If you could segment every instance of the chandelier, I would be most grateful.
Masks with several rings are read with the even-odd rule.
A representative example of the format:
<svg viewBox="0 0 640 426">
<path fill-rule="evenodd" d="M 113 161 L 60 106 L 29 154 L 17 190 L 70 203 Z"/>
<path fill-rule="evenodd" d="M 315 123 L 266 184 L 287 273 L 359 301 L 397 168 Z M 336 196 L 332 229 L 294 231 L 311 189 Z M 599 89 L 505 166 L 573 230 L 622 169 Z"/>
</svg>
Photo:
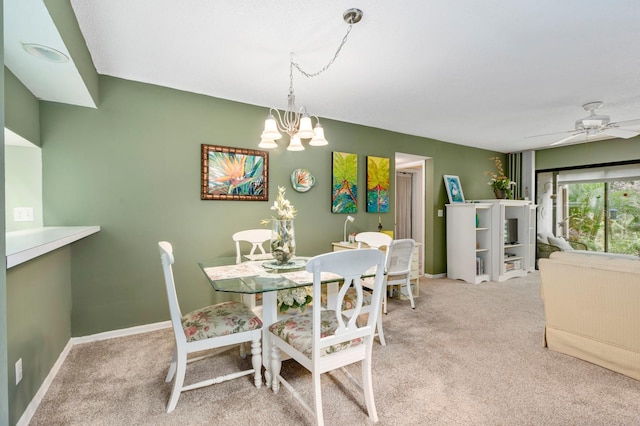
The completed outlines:
<svg viewBox="0 0 640 426">
<path fill-rule="evenodd" d="M 343 12 L 343 19 L 349 26 L 347 31 L 333 57 L 321 70 L 315 73 L 307 73 L 293 59 L 293 53 L 290 54 L 289 79 L 290 83 L 287 99 L 287 109 L 281 114 L 278 109 L 270 108 L 261 137 L 261 141 L 258 146 L 265 149 L 278 148 L 276 141 L 282 138 L 281 132 L 289 135 L 289 144 L 286 150 L 295 151 L 300 151 L 305 149 L 302 143 L 302 139 L 310 139 L 309 146 L 321 146 L 329 144 L 324 135 L 324 131 L 317 116 L 312 116 L 315 120 L 315 127 L 312 123 L 312 118 L 307 111 L 305 106 L 297 108 L 295 104 L 295 98 L 293 86 L 293 72 L 294 68 L 307 78 L 315 77 L 328 69 L 335 61 L 346 42 L 353 25 L 360 21 L 363 14 L 361 10 L 353 8 Z"/>
</svg>

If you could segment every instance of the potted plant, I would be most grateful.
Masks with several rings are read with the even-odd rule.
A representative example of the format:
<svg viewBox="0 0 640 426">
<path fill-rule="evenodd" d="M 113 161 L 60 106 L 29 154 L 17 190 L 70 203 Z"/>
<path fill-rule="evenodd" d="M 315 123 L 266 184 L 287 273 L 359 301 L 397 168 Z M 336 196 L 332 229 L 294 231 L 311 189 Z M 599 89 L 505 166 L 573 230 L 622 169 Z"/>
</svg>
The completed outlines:
<svg viewBox="0 0 640 426">
<path fill-rule="evenodd" d="M 513 199 L 512 191 L 511 187 L 517 183 L 511 181 L 504 173 L 503 165 L 499 157 L 490 157 L 494 162 L 498 173 L 491 171 L 486 171 L 484 174 L 492 178 L 488 183 L 494 192 L 495 197 L 499 199 Z"/>
</svg>

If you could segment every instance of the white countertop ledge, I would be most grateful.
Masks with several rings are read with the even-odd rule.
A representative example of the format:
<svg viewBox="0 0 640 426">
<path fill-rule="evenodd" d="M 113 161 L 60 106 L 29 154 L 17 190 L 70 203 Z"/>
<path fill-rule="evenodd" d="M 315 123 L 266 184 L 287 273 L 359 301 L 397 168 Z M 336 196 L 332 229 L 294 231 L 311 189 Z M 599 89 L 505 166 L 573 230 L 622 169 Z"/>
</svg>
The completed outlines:
<svg viewBox="0 0 640 426">
<path fill-rule="evenodd" d="M 69 244 L 100 231 L 100 226 L 65 226 L 61 227 L 45 227 L 20 231 L 6 232 L 6 240 L 7 269 L 35 258 Z"/>
</svg>

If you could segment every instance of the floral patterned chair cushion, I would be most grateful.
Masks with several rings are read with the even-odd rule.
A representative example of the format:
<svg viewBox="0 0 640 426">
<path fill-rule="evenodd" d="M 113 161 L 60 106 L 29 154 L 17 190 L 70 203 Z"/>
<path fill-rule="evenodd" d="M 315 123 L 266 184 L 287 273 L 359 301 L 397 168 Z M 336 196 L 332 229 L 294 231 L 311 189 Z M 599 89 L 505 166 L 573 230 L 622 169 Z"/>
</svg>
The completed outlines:
<svg viewBox="0 0 640 426">
<path fill-rule="evenodd" d="M 351 287 L 347 291 L 343 300 L 342 310 L 347 311 L 355 308 L 356 304 L 357 296 L 357 292 L 355 288 Z M 371 293 L 367 291 L 363 291 L 363 305 L 371 305 Z M 324 290 L 321 296 L 321 302 L 325 307 L 327 303 L 327 294 Z"/>
<path fill-rule="evenodd" d="M 244 304 L 239 302 L 229 301 L 205 307 L 191 312 L 183 316 L 182 321 L 182 325 L 188 342 L 219 336 L 254 330 L 262 328 L 262 322 L 259 317 Z"/>
<path fill-rule="evenodd" d="M 307 312 L 307 313 L 287 318 L 271 325 L 269 330 L 306 356 L 311 357 L 313 336 L 312 336 L 313 312 Z M 338 326 L 335 311 L 326 310 L 321 312 L 321 338 L 333 335 Z M 328 354 L 337 352 L 362 343 L 363 339 L 359 338 L 341 344 L 324 348 L 321 352 L 321 356 Z M 347 322 L 348 318 L 343 318 Z"/>
</svg>

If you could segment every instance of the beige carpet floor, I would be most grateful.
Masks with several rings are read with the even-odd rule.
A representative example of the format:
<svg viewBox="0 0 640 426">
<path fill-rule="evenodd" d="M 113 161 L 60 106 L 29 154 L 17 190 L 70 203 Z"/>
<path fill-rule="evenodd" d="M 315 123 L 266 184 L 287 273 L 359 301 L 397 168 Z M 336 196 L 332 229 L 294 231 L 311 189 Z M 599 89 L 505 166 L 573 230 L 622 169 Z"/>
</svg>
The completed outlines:
<svg viewBox="0 0 640 426">
<path fill-rule="evenodd" d="M 389 313 L 383 320 L 388 345 L 384 347 L 376 343 L 374 347 L 374 391 L 381 425 L 640 425 L 640 382 L 601 367 L 542 348 L 544 318 L 538 272 L 505 282 L 474 285 L 446 279 L 422 279 L 415 312 L 410 309 L 408 301 L 390 300 Z M 164 381 L 172 349 L 172 331 L 166 330 L 74 346 L 33 418 L 30 425 L 313 425 L 313 420 L 284 388 L 276 395 L 265 388 L 255 389 L 247 377 L 182 394 L 175 411 L 169 415 L 164 410 L 171 388 Z M 325 422 L 329 425 L 370 425 L 361 394 L 339 371 L 323 378 Z M 189 367 L 186 380 L 193 382 L 212 371 L 229 370 L 248 365 L 248 360 L 240 360 L 235 349 Z M 282 374 L 310 400 L 311 396 L 310 375 L 292 361 L 285 361 Z M 358 378 L 359 365 L 349 369 Z"/>
</svg>

